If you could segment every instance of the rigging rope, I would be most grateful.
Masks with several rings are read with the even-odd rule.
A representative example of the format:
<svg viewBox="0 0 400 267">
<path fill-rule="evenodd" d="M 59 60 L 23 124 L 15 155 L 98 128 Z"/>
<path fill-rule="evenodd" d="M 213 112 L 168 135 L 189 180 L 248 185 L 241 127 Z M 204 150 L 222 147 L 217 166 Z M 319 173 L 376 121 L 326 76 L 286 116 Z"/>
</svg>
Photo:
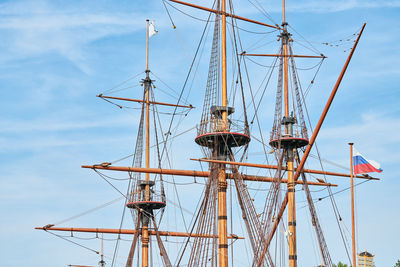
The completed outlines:
<svg viewBox="0 0 400 267">
<path fill-rule="evenodd" d="M 305 190 L 308 203 L 311 217 L 312 219 L 312 223 L 315 229 L 317 238 L 318 240 L 322 258 L 323 258 L 323 263 L 329 267 L 333 267 L 333 265 L 328 249 L 323 233 L 322 229 L 320 225 L 314 204 L 309 188 L 306 177 L 304 173 L 301 173 L 302 178 L 304 183 L 303 187 Z M 296 156 L 297 162 L 297 164 L 300 164 L 300 160 L 298 152 L 296 150 L 297 158 Z"/>
<path fill-rule="evenodd" d="M 189 17 L 197 20 L 200 21 L 208 23 L 209 22 L 215 22 L 215 20 L 213 21 L 209 20 L 210 16 L 209 17 L 208 19 L 202 19 L 189 14 L 190 13 L 187 13 L 178 8 L 174 5 L 172 4 L 168 1 L 162 0 L 165 2 L 173 8 L 183 14 Z"/>
<path fill-rule="evenodd" d="M 278 25 L 273 19 L 271 15 L 264 9 L 262 4 L 257 0 L 254 1 L 258 4 L 258 6 L 250 0 L 247 1 L 249 2 L 258 10 L 266 17 L 275 25 Z"/>
<path fill-rule="evenodd" d="M 132 80 L 136 78 L 140 75 L 144 73 L 143 71 L 133 76 L 118 84 L 104 91 L 103 94 L 107 93 L 114 92 L 113 90 Z"/>
<path fill-rule="evenodd" d="M 316 52 L 314 53 L 321 55 L 319 54 L 323 54 L 317 49 L 306 39 L 298 32 L 290 25 L 287 26 L 291 29 L 297 34 L 306 42 L 310 45 L 311 48 L 307 48 L 306 46 L 303 46 L 311 51 Z"/>
<path fill-rule="evenodd" d="M 176 99 L 179 99 L 175 96 L 179 94 L 179 93 L 172 88 L 165 82 L 152 71 L 151 70 L 152 75 L 153 75 L 163 84 L 175 94 L 170 94 L 164 91 L 163 91 L 157 87 L 156 89 L 157 89 L 163 92 Z M 181 100 L 183 101 L 185 105 L 189 105 L 191 103 L 189 103 L 185 100 Z"/>
<path fill-rule="evenodd" d="M 57 225 L 67 222 L 72 220 L 83 216 L 98 210 L 108 206 L 117 202 L 125 198 L 123 197 L 119 197 L 111 201 L 105 203 L 96 207 L 83 212 L 78 214 L 54 223 L 54 226 Z"/>
<path fill-rule="evenodd" d="M 93 252 L 97 254 L 99 254 L 99 252 L 86 246 L 82 245 L 78 243 L 68 239 L 60 235 L 58 235 L 49 231 L 45 230 L 43 231 L 46 231 L 48 233 L 58 237 L 66 241 L 74 244 L 78 246 Z"/>
<path fill-rule="evenodd" d="M 175 25 L 168 9 L 165 2 L 166 2 L 166 0 L 162 0 L 163 4 L 164 7 L 167 13 L 171 23 L 173 27 L 173 29 L 176 29 L 176 25 Z"/>
</svg>

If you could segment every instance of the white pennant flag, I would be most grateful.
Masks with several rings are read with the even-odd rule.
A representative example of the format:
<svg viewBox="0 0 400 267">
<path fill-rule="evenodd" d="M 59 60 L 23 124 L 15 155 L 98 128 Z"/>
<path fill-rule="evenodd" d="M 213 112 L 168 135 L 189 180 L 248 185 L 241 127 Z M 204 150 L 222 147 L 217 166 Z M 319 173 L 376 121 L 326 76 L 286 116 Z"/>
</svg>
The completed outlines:
<svg viewBox="0 0 400 267">
<path fill-rule="evenodd" d="M 150 38 L 159 32 L 155 29 L 154 22 L 152 21 L 149 26 L 149 38 Z"/>
</svg>

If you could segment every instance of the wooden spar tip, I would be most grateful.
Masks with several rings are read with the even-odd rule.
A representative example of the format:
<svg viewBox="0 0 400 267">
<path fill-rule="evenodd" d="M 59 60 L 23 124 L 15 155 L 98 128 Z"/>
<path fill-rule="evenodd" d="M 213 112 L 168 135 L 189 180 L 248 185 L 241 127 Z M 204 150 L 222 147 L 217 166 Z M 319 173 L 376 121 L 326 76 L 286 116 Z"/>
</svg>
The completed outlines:
<svg viewBox="0 0 400 267">
<path fill-rule="evenodd" d="M 324 59 L 328 57 L 323 54 L 318 55 L 320 56 L 304 55 L 291 55 L 273 54 L 249 54 L 245 52 L 247 51 L 243 51 L 240 55 L 245 56 L 256 56 L 273 57 L 288 57 L 305 58 L 322 58 Z"/>
<path fill-rule="evenodd" d="M 102 94 L 97 95 L 97 97 L 104 99 L 110 99 L 127 101 L 141 103 L 147 103 L 146 101 L 138 99 L 134 99 L 118 97 L 106 96 Z M 191 109 L 195 108 L 194 106 L 190 104 L 188 105 L 182 105 L 167 103 L 153 101 L 149 101 L 150 104 L 160 105 L 178 107 L 187 108 Z"/>
<path fill-rule="evenodd" d="M 105 168 L 106 168 L 112 165 L 113 164 L 108 162 L 104 162 L 100 164 L 96 164 L 93 166 L 101 166 Z"/>
<path fill-rule="evenodd" d="M 34 229 L 41 229 L 45 230 L 50 228 L 56 225 L 52 224 L 48 224 L 44 226 L 41 228 L 37 227 Z"/>
</svg>

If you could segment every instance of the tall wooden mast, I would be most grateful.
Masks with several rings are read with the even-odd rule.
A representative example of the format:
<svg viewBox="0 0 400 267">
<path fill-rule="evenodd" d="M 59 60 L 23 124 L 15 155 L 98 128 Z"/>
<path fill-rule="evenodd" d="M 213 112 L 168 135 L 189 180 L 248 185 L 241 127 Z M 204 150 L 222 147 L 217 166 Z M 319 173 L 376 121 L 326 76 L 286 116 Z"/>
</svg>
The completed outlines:
<svg viewBox="0 0 400 267">
<path fill-rule="evenodd" d="M 296 221 L 295 198 L 294 164 L 294 148 L 291 146 L 286 146 L 285 150 L 287 165 L 287 177 L 288 181 L 287 185 L 288 199 L 288 227 L 289 231 L 288 233 L 289 255 L 289 267 L 296 267 L 297 265 L 296 233 Z M 283 51 L 284 77 L 284 105 L 285 114 L 284 121 L 286 118 L 287 122 L 285 125 L 285 135 L 293 138 L 293 125 L 295 121 L 293 116 L 290 116 L 289 111 L 289 99 L 288 54 L 288 45 L 290 37 L 290 33 L 287 32 L 287 25 L 285 11 L 285 0 L 283 0 L 283 20 L 282 24 L 283 30 L 281 35 L 281 39 Z"/>
<path fill-rule="evenodd" d="M 149 140 L 150 140 L 149 105 L 149 97 L 150 91 L 151 81 L 149 77 L 149 62 L 148 58 L 149 52 L 149 20 L 146 20 L 147 24 L 146 37 L 146 76 L 144 85 L 145 87 L 146 111 L 145 120 L 145 169 L 150 167 L 149 163 L 150 155 L 150 144 Z M 149 221 L 147 216 L 142 216 L 142 239 L 141 237 L 142 245 L 142 267 L 148 267 L 148 250 L 149 240 L 148 225 Z M 150 174 L 146 172 L 145 177 L 145 201 L 150 201 Z"/>
<path fill-rule="evenodd" d="M 228 267 L 228 254 L 227 231 L 227 219 L 226 192 L 227 188 L 226 173 L 226 164 L 218 164 L 218 225 L 219 247 L 219 267 Z M 226 42 L 226 0 L 221 0 L 221 53 L 222 59 L 221 57 L 222 95 L 222 116 L 224 128 L 224 131 L 228 131 L 227 112 L 227 75 Z"/>
</svg>

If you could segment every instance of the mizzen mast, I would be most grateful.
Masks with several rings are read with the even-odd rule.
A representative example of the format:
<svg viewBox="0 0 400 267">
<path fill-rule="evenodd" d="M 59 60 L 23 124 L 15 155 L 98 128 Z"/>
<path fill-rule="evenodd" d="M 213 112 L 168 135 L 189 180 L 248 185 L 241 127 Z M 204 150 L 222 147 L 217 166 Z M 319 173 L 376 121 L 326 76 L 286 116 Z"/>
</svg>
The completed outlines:
<svg viewBox="0 0 400 267">
<path fill-rule="evenodd" d="M 146 104 L 146 128 L 145 135 L 146 139 L 145 152 L 145 168 L 149 168 L 150 154 L 150 124 L 149 119 L 150 115 L 149 110 L 150 110 L 149 101 L 151 86 L 151 81 L 149 77 L 149 42 L 149 20 L 146 20 L 147 24 L 146 37 L 146 77 L 144 81 L 144 85 Z M 142 267 L 148 267 L 148 251 L 149 239 L 148 228 L 149 220 L 144 215 L 142 218 Z M 145 192 L 144 199 L 145 203 L 150 201 L 150 174 L 146 172 L 145 177 L 144 189 L 142 186 Z M 152 214 L 152 209 L 149 210 Z"/>
<path fill-rule="evenodd" d="M 141 234 L 142 267 L 149 267 L 149 243 L 150 239 L 149 228 L 150 223 L 153 222 L 156 233 L 159 248 L 165 264 L 170 267 L 170 263 L 164 247 L 159 237 L 158 230 L 155 224 L 154 215 L 153 211 L 164 208 L 166 205 L 165 200 L 161 199 L 154 199 L 151 188 L 155 185 L 155 181 L 150 180 L 150 173 L 145 173 L 145 180 L 139 180 L 132 187 L 130 195 L 130 201 L 125 205 L 129 208 L 137 212 L 136 232 L 131 246 L 131 250 L 126 265 L 128 267 L 132 266 L 134 252 L 138 238 L 139 229 Z M 150 94 L 152 87 L 152 81 L 149 75 L 150 71 L 149 66 L 149 39 L 150 35 L 149 28 L 149 20 L 146 20 L 147 27 L 146 28 L 146 77 L 142 81 L 144 88 L 144 102 L 142 103 L 145 107 L 145 168 L 150 168 Z M 141 157 L 143 153 L 139 152 L 135 157 Z M 141 138 L 139 133 L 138 139 Z M 140 139 L 138 143 L 142 143 Z"/>
</svg>

